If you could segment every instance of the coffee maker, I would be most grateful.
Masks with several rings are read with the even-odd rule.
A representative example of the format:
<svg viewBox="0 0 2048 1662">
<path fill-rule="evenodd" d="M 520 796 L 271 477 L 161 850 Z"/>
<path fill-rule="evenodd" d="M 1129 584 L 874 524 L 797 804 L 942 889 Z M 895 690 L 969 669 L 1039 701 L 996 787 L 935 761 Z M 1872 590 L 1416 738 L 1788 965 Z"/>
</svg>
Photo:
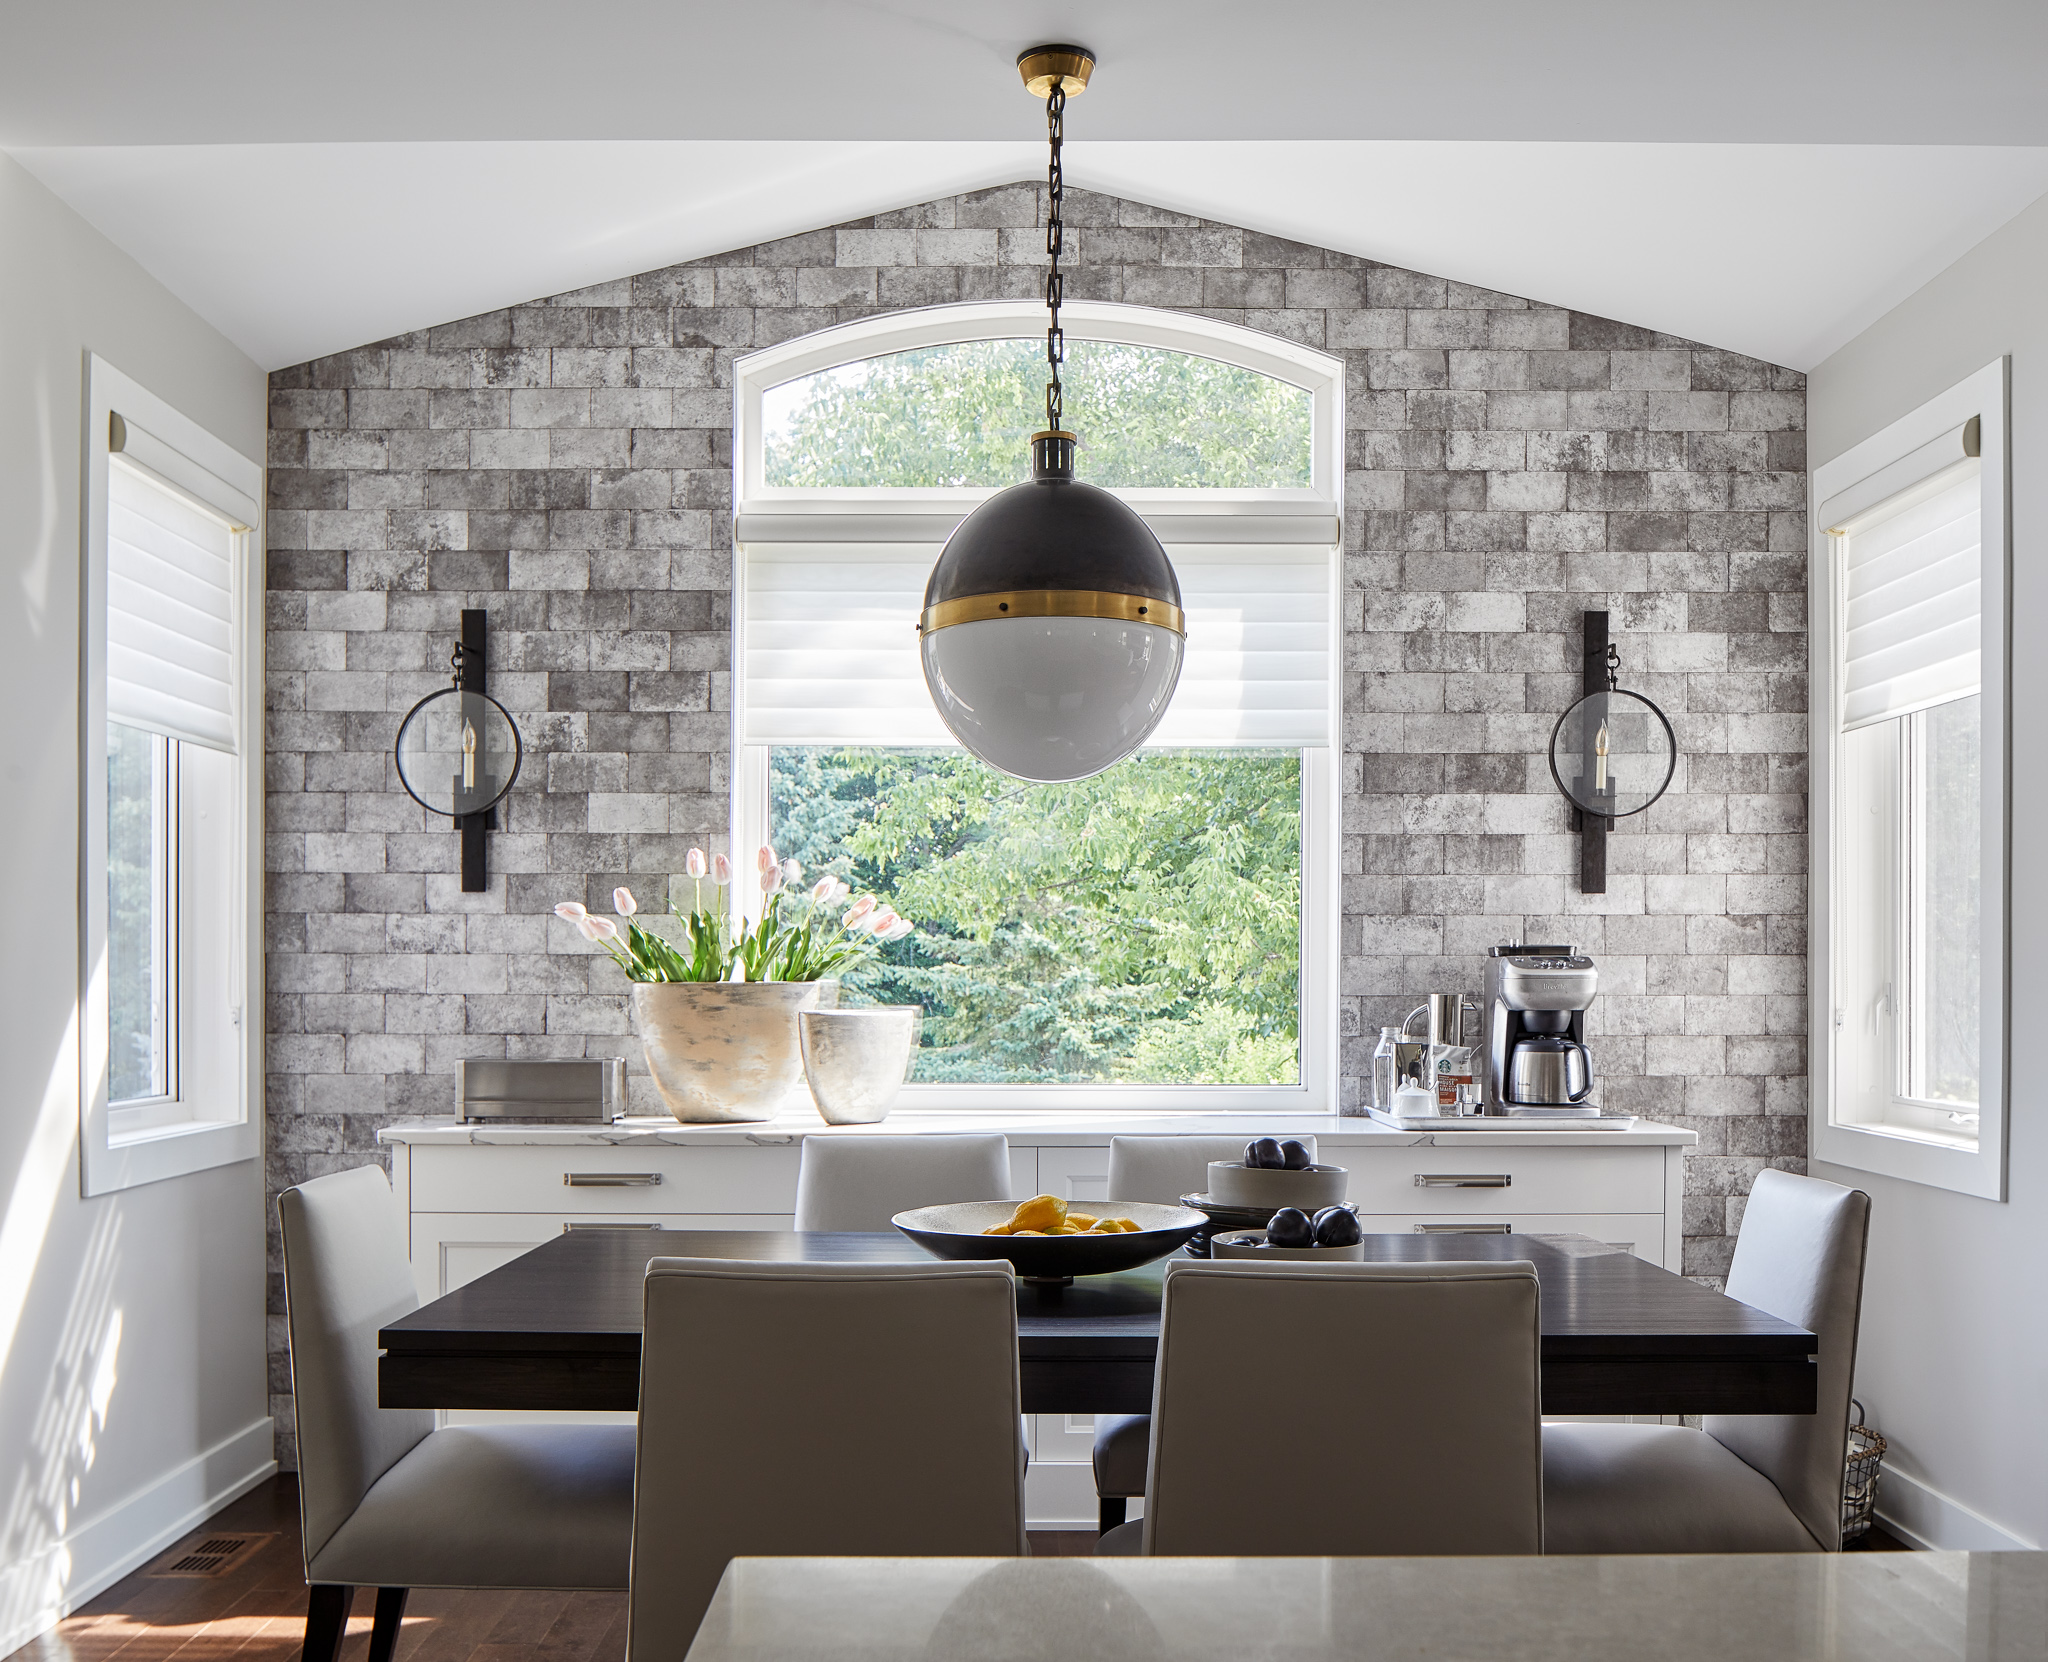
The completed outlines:
<svg viewBox="0 0 2048 1662">
<path fill-rule="evenodd" d="M 1592 1067 L 1584 1041 L 1584 1014 L 1597 992 L 1598 974 L 1594 963 L 1570 945 L 1501 945 L 1491 949 L 1485 968 L 1485 1013 L 1487 1050 L 1484 1108 L 1490 1113 L 1536 1112 L 1583 1118 L 1598 1115 L 1591 1101 Z"/>
</svg>

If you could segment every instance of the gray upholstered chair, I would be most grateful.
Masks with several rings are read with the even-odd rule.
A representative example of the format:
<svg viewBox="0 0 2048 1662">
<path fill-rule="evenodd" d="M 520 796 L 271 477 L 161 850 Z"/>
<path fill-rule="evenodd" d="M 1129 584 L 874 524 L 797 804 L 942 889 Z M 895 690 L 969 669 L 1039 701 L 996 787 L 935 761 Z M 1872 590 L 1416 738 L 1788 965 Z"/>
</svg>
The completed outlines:
<svg viewBox="0 0 2048 1662">
<path fill-rule="evenodd" d="M 1112 1138 L 1108 1182 L 1110 1199 L 1174 1205 L 1183 1195 L 1205 1192 L 1209 1162 L 1241 1159 L 1248 1137 L 1133 1136 Z M 1094 1434 L 1093 1471 L 1099 1506 L 1099 1529 L 1105 1533 L 1125 1521 L 1128 1500 L 1146 1494 L 1150 1422 L 1147 1415 L 1097 1415 Z M 1311 1134 L 1300 1138 L 1314 1155 L 1316 1139 Z"/>
<path fill-rule="evenodd" d="M 1268 1264 L 1173 1262 L 1166 1269 L 1152 1424 L 1151 1477 L 1145 1516 L 1103 1536 L 1098 1552 L 1165 1555 L 1401 1556 L 1535 1554 L 1543 1545 L 1538 1281 L 1529 1263 L 1332 1264 L 1297 1261 Z"/>
<path fill-rule="evenodd" d="M 627 1587 L 632 1515 L 633 1428 L 623 1425 L 497 1425 L 435 1429 L 433 1412 L 377 1407 L 378 1330 L 417 1307 L 403 1213 L 382 1170 L 367 1167 L 316 1179 L 279 1196 L 299 1465 L 299 1492 L 308 1605 L 305 1662 L 330 1662 L 337 1655 L 356 1585 L 378 1587 L 370 1657 L 389 1662 L 411 1587 L 613 1589 Z"/>
<path fill-rule="evenodd" d="M 628 1648 L 630 1662 L 683 1658 L 729 1559 L 743 1555 L 1014 1556 L 1026 1552 L 1015 1279 L 1008 1263 L 801 1264 L 656 1258 L 647 1270 Z"/>
<path fill-rule="evenodd" d="M 1002 1135 L 806 1136 L 801 1151 L 794 1228 L 799 1231 L 889 1231 L 894 1214 L 921 1206 L 1011 1197 L 1007 1139 Z"/>
<path fill-rule="evenodd" d="M 1629 1424 L 1563 1424 L 1544 1428 L 1547 1551 L 1558 1553 L 1717 1553 L 1839 1550 L 1846 1445 L 1868 1227 L 1868 1195 L 1817 1179 L 1767 1169 L 1757 1177 L 1748 1200 L 1726 1286 L 1729 1296 L 1814 1332 L 1818 1341 L 1818 1403 L 1814 1415 L 1707 1416 L 1703 1429 Z"/>
</svg>

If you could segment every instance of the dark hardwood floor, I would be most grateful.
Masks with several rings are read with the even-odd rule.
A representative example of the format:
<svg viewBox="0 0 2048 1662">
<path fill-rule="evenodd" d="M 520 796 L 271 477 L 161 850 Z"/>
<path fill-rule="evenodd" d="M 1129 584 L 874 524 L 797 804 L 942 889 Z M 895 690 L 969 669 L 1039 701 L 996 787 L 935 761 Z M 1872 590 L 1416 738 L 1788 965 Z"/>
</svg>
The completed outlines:
<svg viewBox="0 0 2048 1662">
<path fill-rule="evenodd" d="M 4 1662 L 180 1662 L 287 1662 L 298 1657 L 303 1639 L 305 1600 L 294 1481 L 283 1475 L 252 1491 L 56 1627 L 9 1656 Z M 409 1599 L 398 1655 L 410 1662 L 621 1662 L 625 1652 L 626 1597 L 623 1593 L 459 1592 L 419 1591 Z M 264 1533 L 269 1537 L 253 1555 L 221 1576 L 168 1578 L 150 1573 L 174 1562 L 207 1536 L 224 1532 Z M 374 1595 L 363 1589 L 351 1615 L 343 1662 L 365 1662 Z M 1033 1533 L 1032 1545 L 1039 1556 L 1092 1553 L 1093 1533 Z"/>
<path fill-rule="evenodd" d="M 46 1634 L 18 1650 L 3 1662 L 253 1662 L 289 1662 L 301 1652 L 305 1606 L 294 1482 L 286 1475 L 262 1485 Z M 623 1662 L 627 1597 L 623 1593 L 421 1592 L 410 1599 L 398 1654 L 409 1662 Z M 151 1574 L 181 1557 L 208 1535 L 223 1532 L 263 1533 L 269 1538 L 241 1564 L 216 1577 L 167 1577 Z M 1035 1532 L 1030 1539 L 1036 1556 L 1091 1554 L 1095 1537 L 1089 1532 Z M 374 1597 L 366 1590 L 358 1598 L 343 1653 L 344 1662 L 365 1662 Z M 1901 1543 L 1876 1527 L 1854 1546 L 1860 1550 L 1902 1550 Z"/>
</svg>

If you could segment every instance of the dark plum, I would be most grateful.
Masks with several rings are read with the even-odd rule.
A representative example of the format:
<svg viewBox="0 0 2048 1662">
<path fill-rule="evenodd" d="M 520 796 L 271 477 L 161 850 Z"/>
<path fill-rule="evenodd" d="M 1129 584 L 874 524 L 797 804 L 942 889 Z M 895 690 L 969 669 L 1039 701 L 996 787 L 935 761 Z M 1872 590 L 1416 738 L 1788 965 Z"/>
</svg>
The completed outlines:
<svg viewBox="0 0 2048 1662">
<path fill-rule="evenodd" d="M 1307 1214 L 1297 1208 L 1285 1207 L 1275 1212 L 1267 1227 L 1267 1241 L 1275 1247 L 1297 1248 L 1310 1247 L 1316 1244 L 1313 1226 Z"/>
<path fill-rule="evenodd" d="M 1291 1170 L 1306 1170 L 1314 1164 L 1314 1158 L 1305 1144 L 1295 1139 L 1288 1139 L 1278 1144 L 1284 1167 Z"/>
<path fill-rule="evenodd" d="M 1284 1157 L 1278 1142 L 1271 1138 L 1260 1138 L 1246 1146 L 1244 1162 L 1248 1167 L 1265 1168 L 1281 1168 L 1284 1164 Z"/>
<path fill-rule="evenodd" d="M 1363 1231 L 1355 1213 L 1345 1207 L 1335 1205 L 1321 1209 L 1312 1220 L 1315 1245 L 1323 1247 L 1337 1247 L 1355 1245 L 1363 1239 Z"/>
</svg>

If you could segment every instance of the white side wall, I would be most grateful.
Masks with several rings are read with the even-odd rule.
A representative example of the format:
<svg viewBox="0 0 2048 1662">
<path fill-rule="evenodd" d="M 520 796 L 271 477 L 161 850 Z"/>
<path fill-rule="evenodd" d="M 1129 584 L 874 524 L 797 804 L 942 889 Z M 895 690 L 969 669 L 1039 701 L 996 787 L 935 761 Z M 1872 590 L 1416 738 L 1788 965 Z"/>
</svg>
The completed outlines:
<svg viewBox="0 0 2048 1662">
<path fill-rule="evenodd" d="M 80 511 L 84 353 L 96 352 L 255 460 L 265 455 L 265 375 L 10 159 L 0 154 L 0 703 L 8 728 L 0 759 L 0 1257 L 0 1655 L 12 1649 L 267 1471 L 272 1451 L 264 1378 L 264 1242 L 260 1162 L 252 1161 L 88 1201 L 79 1198 L 76 1040 Z"/>
<path fill-rule="evenodd" d="M 2040 1266 L 2048 1225 L 2048 1083 L 2039 1046 L 2048 1026 L 2048 832 L 2048 650 L 2048 300 L 2048 199 L 2017 217 L 1809 374 L 1810 463 L 1817 467 L 1999 356 L 2011 354 L 2013 768 L 2011 785 L 2012 1037 L 2008 1202 L 2001 1204 L 1817 1163 L 1815 1173 L 1864 1188 L 1873 1196 L 1872 1243 L 1857 1386 L 1868 1413 L 1893 1444 L 1887 1464 L 1901 1474 L 1880 1508 L 1928 1545 L 1963 1547 L 2048 1543 L 2048 1285 Z"/>
</svg>

